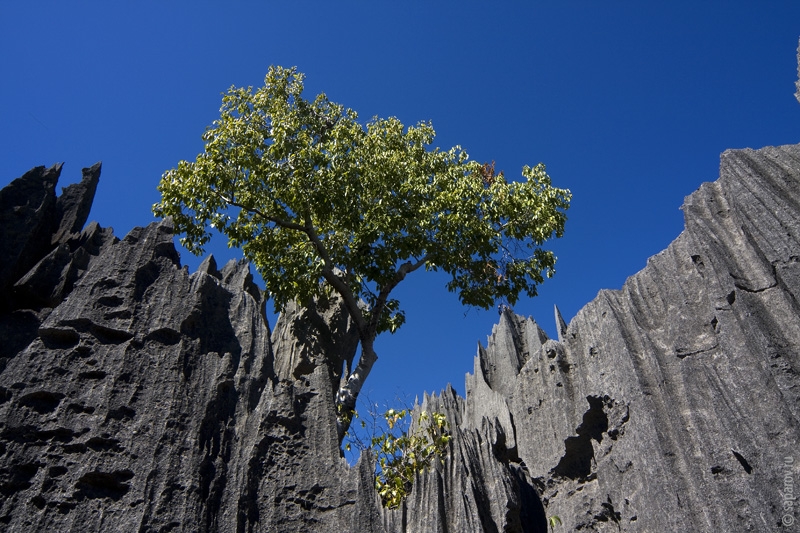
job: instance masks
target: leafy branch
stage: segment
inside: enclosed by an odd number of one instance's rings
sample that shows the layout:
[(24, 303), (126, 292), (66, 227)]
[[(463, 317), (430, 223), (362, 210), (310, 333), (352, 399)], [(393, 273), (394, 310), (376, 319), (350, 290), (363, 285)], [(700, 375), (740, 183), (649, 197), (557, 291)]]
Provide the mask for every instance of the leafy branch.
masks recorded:
[[(346, 437), (345, 449), (349, 451), (353, 445), (362, 450), (368, 450), (376, 460), (375, 487), (384, 506), (391, 509), (399, 507), (411, 491), (416, 475), (432, 467), (438, 461), (442, 463), (448, 452), (451, 436), (446, 416), (442, 413), (421, 411), (412, 423), (411, 418), (414, 411), (407, 409), (398, 410), (390, 408), (381, 415), (371, 411), (368, 415), (370, 419), (369, 430), (371, 434), (367, 443), (351, 430)], [(368, 428), (368, 422), (362, 419), (359, 425), (364, 429)]]

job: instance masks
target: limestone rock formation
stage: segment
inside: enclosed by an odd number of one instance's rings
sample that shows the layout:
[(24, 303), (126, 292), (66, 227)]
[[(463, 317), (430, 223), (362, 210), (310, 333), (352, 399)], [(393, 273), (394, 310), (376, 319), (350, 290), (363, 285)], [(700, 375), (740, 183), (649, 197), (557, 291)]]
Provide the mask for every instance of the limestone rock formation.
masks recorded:
[(800, 43), (798, 46), (798, 52), (797, 56), (798, 64), (798, 79), (796, 83), (796, 87), (797, 89), (795, 95), (799, 103), (800, 101)]
[[(85, 222), (99, 176), (99, 165), (86, 170), (84, 181), (56, 198), (54, 192), (61, 166), (34, 169), (0, 193), (7, 255), (2, 270), (4, 308), (0, 314), (3, 355), (0, 382), (0, 529), (12, 531), (164, 531), (377, 532), (407, 530), (403, 523), (422, 520), (424, 531), (469, 531), (486, 522), (488, 530), (502, 529), (503, 516), (484, 516), (483, 509), (466, 503), (458, 515), (446, 516), (443, 508), (421, 501), (428, 515), (408, 519), (401, 511), (384, 514), (373, 486), (372, 460), (367, 456), (353, 469), (340, 455), (333, 400), (341, 378), (342, 364), (354, 357), (358, 336), (337, 300), (319, 300), (304, 308), (290, 305), (271, 333), (263, 311), (264, 301), (245, 263), (231, 262), (220, 270), (211, 256), (192, 274), (180, 266), (169, 220), (134, 229), (121, 240), (95, 223), (76, 233)], [(483, 504), (515, 500), (517, 508), (507, 519), (519, 521), (527, 500), (518, 498), (513, 471), (478, 448), (469, 463), (492, 473), (488, 480), (461, 480)], [(466, 437), (476, 448), (480, 439), (474, 432)], [(524, 496), (540, 502), (533, 491)]]
[[(333, 408), (315, 398), (330, 380), (319, 365), (287, 382), (278, 379), (262, 299), (245, 263), (229, 263), (220, 272), (211, 257), (193, 275), (180, 266), (169, 221), (133, 230), (121, 241), (93, 222), (80, 235), (72, 232), (84, 224), (99, 172), (85, 171), (93, 179), (67, 191), (57, 200), (52, 192), (61, 167), (35, 169), (13, 183), (1, 198), (16, 226), (4, 226), (4, 237), (19, 250), (3, 268), (10, 308), (1, 318), (6, 364), (0, 379), (0, 491), (3, 495), (0, 522), (13, 531), (236, 531), (268, 524), (285, 531), (311, 530), (314, 507), (324, 507), (327, 516), (337, 515), (336, 509), (352, 507), (359, 475), (340, 464), (335, 433), (322, 415)], [(304, 331), (307, 343), (318, 342), (326, 349), (348, 338), (337, 332)], [(304, 468), (288, 468), (294, 454), (304, 458)], [(330, 520), (340, 531), (351, 517)], [(328, 475), (338, 467), (342, 477)]]
[[(0, 239), (0, 246), (5, 252), (5, 258), (0, 267), (0, 292), (8, 294), (11, 283), (17, 280), (48, 252), (52, 252), (49, 260), (58, 262), (68, 255), (65, 246), (76, 233), (80, 233), (88, 217), (99, 179), (101, 164), (97, 163), (92, 167), (84, 169), (82, 181), (65, 188), (61, 196), (56, 199), (55, 188), (61, 169), (61, 164), (50, 168), (36, 167), (0, 191), (0, 225), (3, 229)], [(68, 284), (74, 281), (74, 272), (65, 275), (61, 281)], [(4, 300), (6, 306), (12, 302)], [(36, 293), (40, 296), (46, 296), (41, 292)]]
[(800, 145), (726, 152), (721, 157), (720, 180), (702, 186), (684, 202), (686, 229), (667, 249), (649, 260), (645, 269), (628, 279), (621, 291), (603, 291), (577, 314), (557, 341), (547, 340), (534, 321), (505, 312), (485, 348), (479, 350), (473, 375), (468, 376), (465, 418), (472, 426), (489, 419), (505, 435), (500, 441), (527, 466), (549, 514), (560, 516), (566, 531), (778, 531), (784, 514), (783, 484), (786, 471), (798, 475), (800, 428)]
[(121, 240), (94, 222), (84, 226), (99, 177), (99, 165), (84, 172), (84, 181), (54, 196), (61, 166), (36, 168), (0, 191), (3, 255), (0, 276), (0, 531), (266, 532), (545, 532), (546, 516), (559, 515), (563, 531), (774, 531), (785, 515), (781, 491), (787, 471), (797, 479), (800, 412), (800, 145), (724, 152), (718, 181), (705, 184), (684, 202), (686, 230), (618, 291), (602, 291), (567, 325), (556, 310), (558, 340), (549, 339), (535, 321), (504, 311), (486, 346), (480, 347), (462, 399), (451, 389), (424, 398), (420, 408), (446, 412), (453, 431), (452, 448), (443, 465), (420, 475), (401, 509), (383, 510), (373, 488), (373, 464), (366, 454), (351, 468), (339, 452), (333, 399), (345, 364), (354, 357), (358, 339), (336, 298), (289, 307), (271, 330), (263, 312), (264, 300), (245, 263), (230, 262), (220, 270), (211, 256), (193, 273), (181, 267), (169, 220), (133, 230)]

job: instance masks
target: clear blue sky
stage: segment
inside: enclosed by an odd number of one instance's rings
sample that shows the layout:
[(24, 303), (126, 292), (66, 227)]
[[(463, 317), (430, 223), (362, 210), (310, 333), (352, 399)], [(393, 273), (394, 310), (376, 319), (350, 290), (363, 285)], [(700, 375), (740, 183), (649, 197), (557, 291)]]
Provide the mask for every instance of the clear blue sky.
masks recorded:
[[(542, 285), (539, 298), (518, 302), (516, 312), (534, 317), (554, 335), (553, 306), (557, 304), (568, 321), (603, 288), (617, 288), (682, 231), (682, 198), (718, 175), (719, 154), (726, 149), (800, 143), (800, 106), (793, 97), (800, 21), (798, 0), (751, 1), (401, 2), (376, 1), (218, 2), (164, 2), (4, 2), (0, 10), (0, 186), (35, 166), (65, 162), (61, 186), (80, 179), (80, 169), (102, 159), (104, 168), (91, 218), (123, 235), (133, 227), (153, 221), (150, 206), (159, 199), (156, 187), (162, 172), (202, 151), (201, 132), (217, 117), (221, 93), (232, 85), (260, 85), (270, 64), (295, 65), (305, 74), (309, 98), (324, 90), (332, 100), (357, 110), (361, 117), (396, 116), (407, 123), (432, 119), (440, 147), (460, 144), (478, 161), (493, 161), (509, 176), (517, 176), (522, 165), (545, 162), (556, 186), (572, 189), (573, 201), (564, 238), (552, 245), (559, 259), (556, 277)], [(444, 278), (418, 271), (397, 289), (409, 321), (398, 334), (379, 338), (376, 346), (380, 359), (365, 387), (377, 401), (442, 389), (450, 381), (461, 394), (479, 341), (484, 342), (499, 314), (464, 308), (444, 288)], [(212, 248), (220, 263), (237, 254), (218, 240)], [(181, 258), (194, 269), (200, 261), (184, 251)]]

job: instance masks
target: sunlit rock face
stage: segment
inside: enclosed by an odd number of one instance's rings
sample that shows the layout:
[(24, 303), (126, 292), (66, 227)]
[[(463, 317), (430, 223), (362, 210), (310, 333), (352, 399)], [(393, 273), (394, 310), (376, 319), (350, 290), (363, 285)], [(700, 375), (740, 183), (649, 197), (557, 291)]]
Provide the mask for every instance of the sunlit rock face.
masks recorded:
[(798, 63), (798, 79), (796, 83), (797, 91), (796, 91), (795, 95), (798, 100), (799, 103), (800, 101), (800, 45), (798, 45), (798, 53), (797, 57)]
[[(512, 531), (534, 531), (542, 527), (539, 515), (558, 516), (564, 531), (773, 531), (787, 522), (784, 479), (800, 471), (800, 267), (800, 145), (756, 150), (733, 150), (722, 153), (719, 180), (703, 185), (683, 203), (686, 229), (667, 249), (650, 259), (645, 269), (629, 278), (620, 291), (601, 291), (567, 326), (556, 311), (558, 340), (550, 340), (534, 320), (504, 311), (466, 380), (466, 400), (449, 391), (424, 399), (423, 408), (445, 411), (456, 426), (455, 452), (438, 472), (427, 474), (408, 502), (410, 531), (425, 531), (433, 502), (445, 502), (446, 516), (461, 511), (453, 493), (465, 501), (478, 491), (454, 473), (472, 472), (468, 480), (479, 480), (490, 468), (464, 458), (481, 445), (504, 471), (489, 474), (496, 483), (517, 484), (508, 500), (483, 502), (477, 498), (468, 506)], [(503, 531), (481, 523), (474, 531)], [(524, 497), (530, 486), (541, 501)]]
[(509, 455), (524, 464), (549, 514), (559, 516), (566, 531), (777, 531), (784, 515), (783, 482), (786, 471), (798, 474), (800, 426), (800, 145), (756, 150), (731, 150), (722, 155), (719, 181), (704, 184), (683, 203), (686, 229), (667, 249), (650, 259), (645, 269), (629, 278), (620, 291), (601, 291), (568, 325), (559, 325), (559, 341), (548, 340), (534, 321), (505, 312), (467, 379), (467, 397), (461, 417), (470, 428), (490, 423)]
[(84, 171), (84, 180), (55, 196), (60, 167), (38, 167), (0, 191), (3, 254), (0, 271), (0, 530), (17, 531), (494, 532), (547, 531), (547, 516), (559, 516), (562, 531), (776, 531), (785, 515), (783, 495), (786, 472), (799, 479), (800, 401), (800, 145), (724, 152), (718, 178), (685, 199), (686, 230), (618, 291), (601, 291), (567, 326), (557, 313), (558, 340), (549, 339), (535, 321), (504, 310), (485, 347), (480, 347), (462, 399), (451, 388), (423, 399), (420, 408), (446, 412), (453, 432), (452, 449), (442, 466), (420, 475), (401, 509), (384, 511), (373, 488), (372, 460), (366, 456), (353, 468), (341, 458), (336, 433), (334, 398), (344, 363), (354, 357), (358, 338), (342, 306), (335, 299), (290, 306), (271, 330), (265, 318), (264, 301), (246, 263), (232, 262), (220, 269), (210, 257), (193, 274), (180, 265), (169, 220), (137, 228), (121, 239), (87, 218), (100, 174), (99, 164)]

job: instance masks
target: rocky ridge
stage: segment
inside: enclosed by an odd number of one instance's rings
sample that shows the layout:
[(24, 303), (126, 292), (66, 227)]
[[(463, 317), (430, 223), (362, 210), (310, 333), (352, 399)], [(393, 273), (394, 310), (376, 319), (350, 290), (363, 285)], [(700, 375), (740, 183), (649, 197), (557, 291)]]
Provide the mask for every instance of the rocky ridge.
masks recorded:
[(800, 145), (724, 152), (718, 181), (705, 184), (685, 201), (686, 230), (618, 291), (602, 291), (567, 326), (557, 312), (558, 339), (549, 339), (534, 321), (505, 310), (485, 347), (480, 347), (462, 399), (451, 389), (424, 398), (421, 407), (446, 412), (453, 429), (452, 451), (443, 466), (420, 476), (406, 504), (396, 512), (383, 510), (372, 487), (372, 463), (366, 456), (353, 469), (339, 456), (333, 399), (344, 362), (354, 356), (357, 339), (341, 306), (333, 299), (288, 308), (271, 330), (247, 264), (232, 262), (219, 269), (211, 256), (193, 274), (180, 265), (169, 220), (133, 230), (121, 240), (95, 222), (85, 225), (100, 173), (99, 165), (84, 170), (83, 181), (54, 194), (61, 167), (38, 167), (0, 191), (1, 242), (5, 250), (0, 276), (0, 531), (335, 531), (394, 532), (547, 531), (546, 515), (559, 515), (563, 531), (777, 531), (785, 514), (780, 485), (787, 468), (797, 476), (800, 345)]
[(484, 350), (480, 348), (473, 375), (467, 377), (466, 417), (473, 426), (488, 419), (505, 434), (505, 447), (527, 466), (549, 514), (560, 516), (567, 531), (769, 531), (781, 528), (784, 473), (798, 471), (797, 444), (800, 440), (800, 194), (800, 145), (754, 150), (730, 150), (721, 155), (720, 180), (705, 184), (684, 202), (686, 229), (666, 250), (655, 256), (618, 291), (601, 291), (567, 326), (559, 319), (559, 341), (548, 340), (534, 321), (505, 312)]
[[(337, 301), (318, 301), (304, 308), (290, 305), (271, 332), (264, 313), (264, 298), (253, 283), (248, 264), (232, 262), (219, 269), (211, 256), (192, 274), (180, 265), (169, 220), (134, 229), (121, 240), (94, 222), (81, 231), (99, 179), (100, 165), (84, 170), (84, 179), (56, 198), (54, 189), (62, 167), (37, 167), (0, 192), (6, 254), (3, 266), (0, 330), (4, 339), (0, 383), (0, 530), (25, 531), (384, 531), (405, 527), (402, 512), (384, 514), (373, 487), (372, 463), (367, 457), (354, 469), (340, 456), (333, 401), (344, 361), (353, 358), (358, 338)], [(476, 449), (472, 463), (508, 481), (508, 485), (477, 486), (480, 501), (502, 501), (515, 498), (512, 470)], [(430, 521), (463, 531), (488, 520), (480, 508), (465, 506), (460, 515), (445, 518), (440, 508), (432, 509)]]

